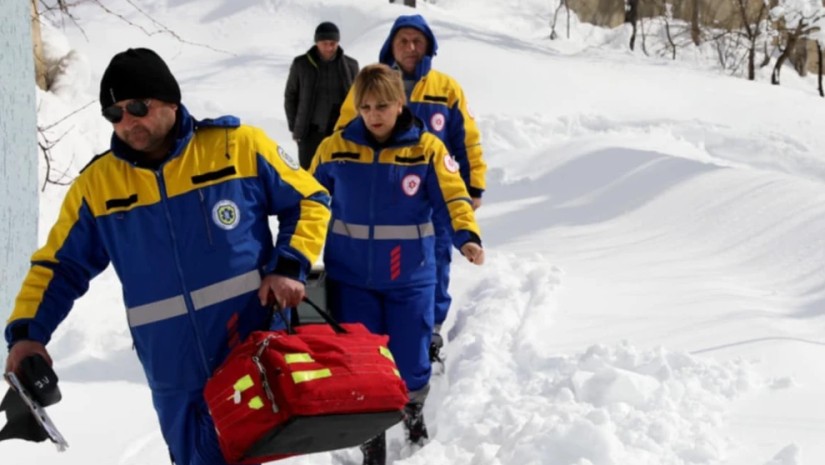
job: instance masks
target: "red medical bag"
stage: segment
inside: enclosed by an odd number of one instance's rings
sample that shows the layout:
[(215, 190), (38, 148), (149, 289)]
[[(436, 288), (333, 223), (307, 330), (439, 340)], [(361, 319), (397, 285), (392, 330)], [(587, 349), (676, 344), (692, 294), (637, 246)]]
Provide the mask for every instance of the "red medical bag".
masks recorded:
[(356, 446), (384, 431), (402, 419), (404, 406), (408, 401), (408, 394), (387, 345), (388, 336), (371, 334), (362, 324), (338, 324), (326, 314), (327, 324), (310, 324), (279, 331), (256, 331), (235, 348), (206, 384), (204, 395), (216, 428), (221, 449), (226, 460), (231, 463), (257, 463), (279, 459), (294, 455), (326, 451)]

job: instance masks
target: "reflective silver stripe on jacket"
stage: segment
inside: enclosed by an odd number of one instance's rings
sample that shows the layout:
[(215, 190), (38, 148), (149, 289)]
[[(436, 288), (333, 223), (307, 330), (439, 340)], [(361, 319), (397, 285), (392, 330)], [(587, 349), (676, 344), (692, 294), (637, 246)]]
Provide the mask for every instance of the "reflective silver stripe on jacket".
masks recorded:
[[(434, 235), (434, 225), (430, 222), (417, 225), (378, 225), (374, 226), (374, 238), (381, 240), (404, 239), (417, 239)], [(347, 236), (357, 239), (369, 239), (370, 226), (346, 223), (338, 219), (333, 221), (332, 230), (333, 233)]]
[[(259, 272), (255, 270), (205, 287), (189, 293), (196, 311), (198, 310), (259, 289), (261, 281)], [(127, 309), (127, 313), (130, 327), (135, 327), (183, 315), (187, 313), (185, 301), (182, 295)]]
[(128, 318), (130, 327), (135, 327), (183, 315), (187, 313), (186, 306), (183, 296), (180, 295), (152, 303), (130, 308), (127, 311)]

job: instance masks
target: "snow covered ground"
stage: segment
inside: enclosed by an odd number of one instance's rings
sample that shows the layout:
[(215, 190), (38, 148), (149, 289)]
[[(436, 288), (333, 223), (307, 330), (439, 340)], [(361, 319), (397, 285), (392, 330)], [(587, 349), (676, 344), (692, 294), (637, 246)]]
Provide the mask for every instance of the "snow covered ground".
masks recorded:
[[(571, 40), (548, 40), (552, 3), (540, 0), (418, 0), (440, 43), (434, 66), (456, 77), (465, 89), (482, 131), (489, 174), (485, 204), (478, 212), (489, 260), (481, 269), (455, 262), (446, 375), (437, 377), (425, 411), (433, 440), (414, 454), (402, 446), (399, 427), (391, 430), (390, 456), (397, 464), (516, 465), (669, 465), (674, 464), (811, 465), (825, 462), (825, 364), (825, 156), (824, 107), (812, 81), (783, 73), (783, 88), (724, 76), (698, 61), (676, 63), (626, 51), (626, 31), (607, 31), (574, 22)], [(394, 18), (412, 10), (380, 0), (149, 0), (139, 3), (113, 0), (105, 4), (138, 28), (88, 2), (74, 9), (77, 25), (48, 30), (49, 53), (64, 57), (65, 72), (55, 92), (39, 95), (41, 125), (82, 110), (53, 129), (55, 137), (73, 127), (55, 151), (55, 168), (72, 176), (95, 154), (105, 149), (111, 129), (98, 114), (97, 85), (110, 56), (129, 47), (149, 46), (166, 58), (182, 85), (184, 102), (198, 118), (230, 113), (264, 129), (294, 153), (283, 113), (283, 91), (290, 60), (310, 46), (315, 25), (327, 19), (340, 25), (344, 50), (365, 65), (373, 62)], [(157, 465), (168, 461), (143, 376), (134, 355), (114, 274), (106, 271), (77, 305), (50, 345), (65, 399), (48, 410), (72, 446), (60, 456), (47, 444), (0, 442), (1, 463)], [(355, 449), (288, 459), (284, 465), (360, 464), (360, 453)], [(49, 185), (41, 199), (41, 242), (54, 220), (64, 188)]]

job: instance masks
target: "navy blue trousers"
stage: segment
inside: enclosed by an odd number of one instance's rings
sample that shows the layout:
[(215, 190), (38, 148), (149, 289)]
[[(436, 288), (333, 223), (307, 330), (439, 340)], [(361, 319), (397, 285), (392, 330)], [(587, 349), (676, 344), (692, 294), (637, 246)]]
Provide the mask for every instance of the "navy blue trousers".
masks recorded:
[(453, 249), (452, 240), (447, 229), (439, 229), (437, 233), (435, 248), (436, 270), (435, 304), (434, 315), (434, 321), (436, 325), (442, 325), (446, 319), (452, 300), (448, 290), (450, 281), (450, 267), (452, 259), (452, 251)]
[(214, 425), (204, 399), (202, 389), (197, 391), (168, 393), (161, 394), (153, 393), (153, 402), (158, 415), (163, 436), (169, 448), (176, 465), (231, 465), (224, 460), (220, 450)]
[(327, 283), (328, 300), (330, 309), (338, 321), (344, 323), (360, 322), (375, 334), (385, 334), (389, 336), (389, 348), (409, 391), (416, 391), (424, 388), (428, 385), (431, 374), (431, 364), (429, 358), (429, 348), (433, 327), (433, 314), (435, 290), (433, 284), (382, 290), (373, 290), (350, 285), (328, 278)]

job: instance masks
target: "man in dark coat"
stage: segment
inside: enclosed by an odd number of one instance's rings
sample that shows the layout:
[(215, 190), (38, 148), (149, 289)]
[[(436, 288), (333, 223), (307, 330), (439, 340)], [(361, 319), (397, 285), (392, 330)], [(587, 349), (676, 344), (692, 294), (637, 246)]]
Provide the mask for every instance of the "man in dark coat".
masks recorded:
[(314, 39), (315, 45), (304, 54), (295, 58), (292, 63), (286, 85), (284, 103), (289, 129), (299, 148), (299, 161), (302, 168), (307, 169), (320, 142), (333, 131), (335, 122), (338, 118), (340, 107), (359, 69), (358, 62), (345, 54), (339, 45), (340, 35), (338, 27), (330, 22), (322, 22), (316, 29)]

